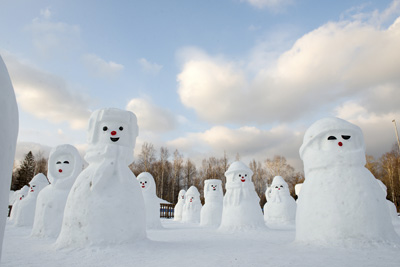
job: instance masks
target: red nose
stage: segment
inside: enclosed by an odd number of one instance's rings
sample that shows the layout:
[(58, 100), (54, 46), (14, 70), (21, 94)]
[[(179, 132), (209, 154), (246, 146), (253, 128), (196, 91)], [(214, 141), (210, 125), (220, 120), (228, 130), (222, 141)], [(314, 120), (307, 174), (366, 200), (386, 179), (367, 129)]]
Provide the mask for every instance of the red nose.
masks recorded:
[(59, 172), (62, 173), (62, 169), (59, 169)]
[(112, 136), (113, 134), (113, 136), (117, 134), (116, 131), (112, 131), (111, 134)]
[(338, 145), (341, 146), (344, 144), (341, 142), (339, 142)]

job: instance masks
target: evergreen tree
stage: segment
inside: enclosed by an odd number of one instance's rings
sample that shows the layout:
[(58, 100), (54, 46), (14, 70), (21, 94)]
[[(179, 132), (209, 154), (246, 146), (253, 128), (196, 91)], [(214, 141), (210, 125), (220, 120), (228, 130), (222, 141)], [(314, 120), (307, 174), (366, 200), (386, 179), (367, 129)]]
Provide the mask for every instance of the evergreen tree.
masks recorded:
[(11, 190), (17, 190), (21, 189), (24, 185), (29, 185), (29, 183), (33, 177), (35, 172), (35, 168), (36, 164), (35, 159), (31, 151), (30, 151), (26, 154), (25, 158), (16, 172), (15, 179), (12, 181)]

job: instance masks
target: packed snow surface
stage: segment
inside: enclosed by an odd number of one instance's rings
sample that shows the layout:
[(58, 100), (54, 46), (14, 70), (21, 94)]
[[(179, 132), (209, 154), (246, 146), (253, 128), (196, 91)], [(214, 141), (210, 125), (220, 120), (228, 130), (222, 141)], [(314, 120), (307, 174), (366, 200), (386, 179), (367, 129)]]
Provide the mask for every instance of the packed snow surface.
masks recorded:
[(18, 134), (19, 123), (18, 110), (14, 90), (6, 67), (1, 56), (0, 57), (0, 89), (1, 93), (0, 102), (0, 149), (1, 153), (0, 160), (0, 259), (1, 257), (1, 251), (4, 229), (8, 212), (9, 191), (15, 153)]
[(161, 228), (160, 213), (160, 201), (156, 194), (156, 185), (153, 176), (147, 172), (143, 172), (138, 175), (137, 179), (139, 182), (142, 192), (144, 200), (146, 211), (146, 225), (147, 229)]
[(34, 222), (33, 224), (32, 235), (39, 236), (49, 236), (56, 237), (59, 235), (62, 223), (66, 201), (71, 188), (77, 177), (82, 170), (83, 164), (82, 159), (77, 149), (73, 145), (65, 144), (53, 148), (49, 155), (48, 166), (48, 177), (51, 183), (40, 192), (37, 199)]
[(308, 243), (317, 243), (338, 244), (371, 242), (382, 243), (399, 243), (399, 237), (395, 234), (384, 194), (376, 179), (365, 167), (365, 146), (362, 131), (358, 126), (337, 118), (325, 118), (316, 122), (306, 131), (303, 143), (300, 149), (300, 155), (304, 163), (305, 178), (298, 201), (296, 217), (296, 241)]
[[(326, 247), (309, 245), (305, 246), (293, 242), (296, 232), (292, 229), (239, 232), (232, 234), (218, 231), (214, 228), (202, 227), (197, 224), (176, 222), (172, 220), (162, 219), (164, 229), (147, 231), (148, 239), (126, 244), (107, 246), (93, 246), (77, 249), (57, 249), (54, 245), (55, 239), (51, 238), (38, 239), (29, 237), (30, 229), (23, 227), (17, 228), (10, 224), (6, 226), (3, 255), (1, 266), (6, 267), (111, 267), (122, 267), (129, 266), (152, 267), (168, 266), (181, 267), (202, 267), (207, 266), (230, 267), (247, 267), (251, 266), (280, 267), (294, 266), (299, 267), (354, 267), (358, 266), (369, 267), (383, 266), (388, 267), (398, 267), (400, 260), (400, 248), (388, 246), (376, 246), (372, 244), (363, 246)], [(395, 229), (400, 233), (400, 226)]]
[(209, 179), (204, 181), (204, 191), (205, 205), (202, 207), (201, 212), (200, 224), (203, 226), (210, 226), (219, 227), (221, 223), (223, 204), (223, 198), (222, 181), (217, 179)]
[(178, 197), (178, 201), (174, 208), (174, 220), (177, 221), (181, 221), (182, 219), (182, 213), (183, 207), (185, 203), (185, 197), (186, 191), (182, 189), (182, 190), (179, 191)]
[(143, 240), (146, 236), (145, 207), (141, 189), (135, 176), (128, 166), (133, 160), (133, 151), (138, 133), (137, 118), (132, 112), (116, 109), (103, 109), (93, 112), (89, 120), (88, 131), (88, 148), (84, 159), (89, 163), (88, 167), (80, 173), (72, 187), (67, 199), (61, 231), (57, 241), (57, 246), (62, 247), (76, 246), (81, 247), (91, 244), (114, 244), (127, 242), (133, 240)]

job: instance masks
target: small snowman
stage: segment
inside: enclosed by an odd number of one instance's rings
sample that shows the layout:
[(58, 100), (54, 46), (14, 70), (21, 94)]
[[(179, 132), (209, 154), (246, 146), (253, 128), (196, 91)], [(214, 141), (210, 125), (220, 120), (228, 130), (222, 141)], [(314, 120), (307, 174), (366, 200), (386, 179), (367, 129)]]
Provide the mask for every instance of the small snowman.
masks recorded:
[(29, 183), (30, 189), (28, 195), (20, 201), (20, 203), (15, 215), (14, 224), (17, 226), (28, 226), (32, 227), (34, 221), (36, 205), (38, 196), (41, 190), (42, 190), (49, 185), (48, 180), (44, 174), (40, 173), (35, 176), (32, 179)]
[(178, 201), (174, 208), (174, 221), (181, 221), (182, 219), (182, 213), (183, 207), (185, 203), (185, 197), (186, 191), (182, 189), (182, 190), (179, 191), (178, 197)]
[(225, 173), (226, 179), (226, 186), (225, 184), (226, 192), (223, 201), (223, 210), (221, 224), (218, 230), (225, 231), (243, 231), (261, 229), (266, 229), (261, 208), (259, 202), (259, 198), (256, 192), (252, 179), (253, 172), (244, 163), (237, 161), (232, 163)]
[(281, 225), (294, 224), (295, 220), (296, 208), (296, 204), (295, 200), (291, 196), (289, 190), (288, 185), (281, 176), (275, 176), (270, 187), (266, 191), (265, 195), (268, 202), (264, 206), (264, 218), (265, 222), (271, 226), (271, 224), (277, 224)]
[(160, 201), (156, 194), (156, 185), (153, 176), (147, 172), (143, 172), (138, 175), (137, 179), (140, 185), (144, 199), (144, 203), (146, 208), (146, 223), (147, 229), (157, 229), (162, 228), (160, 218)]
[(202, 206), (200, 199), (200, 194), (198, 190), (195, 186), (191, 186), (187, 191), (185, 195), (185, 203), (183, 207), (182, 216), (182, 222), (199, 223), (200, 221), (200, 214)]
[(319, 243), (333, 245), (377, 243), (399, 243), (399, 238), (395, 232), (392, 224), (384, 195), (375, 178), (365, 167), (366, 160), (364, 139), (361, 129), (357, 126), (339, 118), (326, 118), (315, 122), (306, 132), (299, 152), (304, 164), (305, 178), (298, 201), (296, 216), (296, 241), (306, 243)]
[(145, 207), (141, 189), (134, 175), (128, 166), (133, 160), (133, 151), (138, 133), (137, 118), (132, 112), (111, 108), (105, 108), (93, 112), (89, 120), (88, 129), (88, 148), (84, 159), (89, 163), (88, 167), (80, 173), (72, 187), (67, 199), (61, 231), (56, 243), (57, 247), (99, 245), (118, 244), (146, 239)]
[(14, 221), (15, 217), (16, 214), (19, 207), (20, 202), (26, 197), (29, 191), (30, 187), (26, 185), (24, 187), (19, 190), (14, 192), (15, 198), (13, 204), (12, 202), (12, 207), (9, 221)]
[(217, 179), (209, 179), (204, 181), (204, 192), (205, 204), (202, 208), (201, 211), (200, 226), (206, 226), (219, 227), (221, 222), (223, 205), (223, 200), (222, 181)]
[(83, 167), (82, 159), (77, 149), (73, 145), (65, 144), (53, 148), (49, 155), (48, 166), (48, 177), (51, 183), (39, 193), (36, 206), (35, 217), (31, 235), (41, 237), (51, 237), (56, 238), (59, 234), (64, 214), (64, 210), (68, 195), (72, 186)]

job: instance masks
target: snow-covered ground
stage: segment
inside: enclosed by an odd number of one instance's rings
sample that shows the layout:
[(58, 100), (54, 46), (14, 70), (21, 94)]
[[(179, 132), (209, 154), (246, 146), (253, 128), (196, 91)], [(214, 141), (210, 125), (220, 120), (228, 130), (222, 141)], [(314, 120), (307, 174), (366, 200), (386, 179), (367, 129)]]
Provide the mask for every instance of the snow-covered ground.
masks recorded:
[[(55, 239), (41, 239), (29, 237), (31, 229), (23, 227), (16, 227), (7, 222), (5, 233), (1, 266), (6, 267), (14, 266), (23, 267), (64, 267), (83, 267), (145, 266), (183, 266), (187, 267), (202, 266), (216, 266), (220, 267), (229, 266), (291, 266), (323, 266), (327, 267), (332, 266), (386, 266), (400, 266), (400, 248), (384, 246), (344, 247), (336, 247), (302, 246), (293, 242), (296, 233), (293, 228), (252, 232), (243, 232), (231, 234), (218, 232), (212, 228), (203, 228), (195, 224), (176, 222), (172, 220), (162, 219), (164, 229), (156, 230), (148, 230), (148, 241), (107, 247), (92, 247), (81, 249), (69, 249), (57, 250), (54, 246)], [(400, 226), (396, 226), (396, 232), (400, 235)]]

